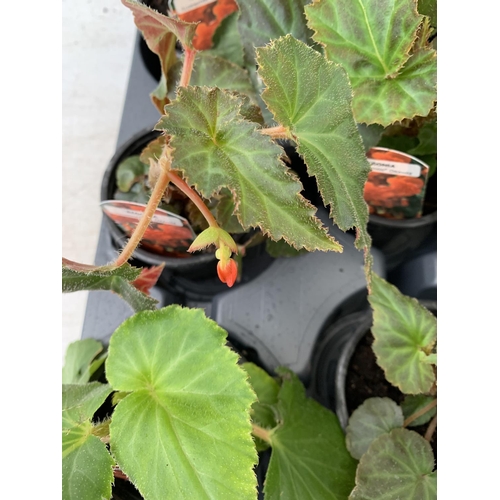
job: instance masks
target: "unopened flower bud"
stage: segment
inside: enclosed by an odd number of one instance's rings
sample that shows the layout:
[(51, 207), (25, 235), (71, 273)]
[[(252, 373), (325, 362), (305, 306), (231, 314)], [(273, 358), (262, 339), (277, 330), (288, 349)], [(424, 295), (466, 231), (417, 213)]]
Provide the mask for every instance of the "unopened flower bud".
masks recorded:
[(217, 272), (220, 280), (228, 285), (228, 287), (232, 287), (236, 280), (238, 273), (238, 267), (235, 261), (231, 258), (226, 261), (222, 260), (218, 262), (217, 267)]

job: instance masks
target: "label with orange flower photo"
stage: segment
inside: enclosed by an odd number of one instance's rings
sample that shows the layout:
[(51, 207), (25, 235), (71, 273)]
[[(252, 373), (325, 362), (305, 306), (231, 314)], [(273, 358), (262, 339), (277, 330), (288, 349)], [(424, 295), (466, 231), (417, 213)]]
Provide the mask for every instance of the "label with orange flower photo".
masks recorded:
[(371, 168), (364, 190), (364, 197), (369, 207), (370, 214), (395, 219), (416, 218), (421, 217), (429, 168), (426, 164), (414, 157), (402, 152), (385, 148), (376, 147), (370, 149), (367, 154), (367, 158), (370, 164)]
[[(141, 242), (141, 247), (161, 255), (170, 256), (180, 256), (179, 253), (185, 253), (196, 237), (196, 235), (187, 219), (164, 210), (157, 208)], [(117, 200), (108, 200), (100, 204), (104, 214), (110, 218), (129, 238), (137, 225), (146, 207), (147, 206), (139, 203)]]

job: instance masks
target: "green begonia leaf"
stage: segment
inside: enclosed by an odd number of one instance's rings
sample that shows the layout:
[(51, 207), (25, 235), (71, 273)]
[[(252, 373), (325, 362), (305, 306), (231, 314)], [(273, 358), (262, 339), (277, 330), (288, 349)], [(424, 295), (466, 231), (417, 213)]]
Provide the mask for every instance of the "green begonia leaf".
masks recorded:
[[(423, 395), (407, 395), (401, 405), (405, 419), (416, 413), (425, 407), (435, 399), (435, 397)], [(428, 422), (435, 416), (438, 408), (434, 407), (407, 425), (410, 427), (414, 427), (426, 424)]]
[(429, 17), (431, 22), (431, 26), (437, 29), (437, 0), (418, 0), (418, 12)]
[(432, 355), (436, 340), (437, 330), (437, 321), (430, 311), (419, 304), (417, 300), (403, 295), (398, 289), (373, 273), (371, 282), (372, 290), (368, 298), (373, 311), (373, 323), (372, 332), (374, 337), (373, 350), (377, 358), (377, 363), (382, 367), (389, 382), (398, 387), (404, 394), (413, 394), (426, 393), (430, 391), (435, 380), (433, 366), (427, 362), (427, 358)]
[(416, 2), (405, 0), (385, 0), (381, 1), (363, 0), (354, 3), (349, 0), (319, 0), (304, 8), (309, 25), (315, 32), (313, 38), (324, 46), (326, 56), (331, 60), (342, 65), (348, 73), (354, 92), (353, 108), (356, 121), (386, 125), (415, 115), (426, 116), (432, 108), (436, 99), (436, 53), (425, 45), (416, 47), (417, 31), (424, 17), (417, 13)]
[(352, 93), (346, 73), (340, 66), (330, 62), (310, 47), (288, 35), (273, 42), (267, 47), (258, 50), (259, 73), (267, 86), (262, 96), (279, 123), (290, 130), (298, 145), (297, 150), (306, 163), (309, 175), (315, 177), (325, 205), (330, 205), (330, 216), (343, 231), (353, 227), (358, 229), (357, 247), (370, 247), (370, 238), (366, 230), (368, 218), (368, 209), (363, 196), (363, 188), (370, 170), (362, 142), (352, 114), (351, 103)]
[(96, 267), (89, 266), (89, 269), (70, 267), (63, 263), (62, 270), (62, 289), (63, 293), (75, 292), (85, 290), (111, 290), (119, 295), (136, 311), (156, 309), (158, 301), (140, 291), (133, 286), (132, 282), (139, 276), (141, 269), (135, 268), (126, 263), (117, 268), (111, 269), (108, 266)]
[(430, 444), (416, 432), (405, 429), (394, 429), (390, 433), (382, 435), (373, 442), (368, 450), (360, 460), (356, 474), (356, 486), (349, 497), (349, 500), (397, 500), (404, 499), (435, 500), (437, 496), (437, 472), (433, 472), (434, 466), (434, 456)]
[[(268, 430), (273, 428), (277, 425), (274, 407), (278, 402), (278, 394), (280, 387), (276, 380), (260, 367), (250, 362), (246, 362), (240, 366), (249, 374), (249, 382), (257, 396), (257, 400), (252, 404), (251, 415), (252, 422), (261, 427)], [(258, 451), (262, 451), (268, 448), (269, 444), (258, 438), (255, 438)]]
[(220, 193), (216, 208), (216, 219), (221, 227), (228, 232), (233, 234), (244, 233), (245, 231), (238, 220), (237, 216), (234, 215), (235, 205), (232, 194), (227, 188), (223, 188)]
[(239, 66), (223, 58), (203, 52), (197, 55), (190, 81), (190, 85), (195, 86), (217, 87), (223, 89), (231, 90), (248, 96), (256, 103), (256, 97), (254, 87), (247, 71)]
[(298, 249), (303, 247), (309, 250), (340, 251), (341, 247), (329, 234), (314, 215), (316, 210), (300, 193), (302, 187), (299, 181), (280, 160), (283, 149), (258, 131), (255, 124), (243, 119), (239, 112), (242, 102), (237, 96), (216, 88), (188, 87), (179, 89), (177, 100), (165, 108), (166, 116), (161, 119), (156, 128), (165, 131), (172, 136), (170, 144), (174, 150), (172, 168), (182, 170), (184, 179), (208, 199), (217, 194), (225, 186), (232, 191), (235, 202), (235, 212), (243, 228), (259, 227), (275, 241), (283, 238)]
[(225, 345), (227, 333), (200, 311), (173, 305), (162, 309), (138, 313), (124, 322), (111, 337), (106, 368), (107, 377), (114, 390), (132, 392), (117, 403), (110, 426), (110, 439), (111, 449), (119, 465), (147, 500), (171, 498), (176, 500), (187, 499), (256, 499), (256, 479), (252, 469), (258, 458), (252, 438), (249, 412), (255, 396), (246, 380), (246, 374), (237, 364), (237, 355)]
[(381, 139), (384, 128), (380, 125), (376, 124), (368, 125), (361, 123), (362, 124), (357, 124), (359, 133), (360, 133), (363, 143), (365, 151), (366, 152), (371, 148), (377, 146)]
[(346, 446), (353, 457), (359, 460), (368, 449), (371, 443), (381, 435), (389, 432), (393, 429), (403, 427), (404, 419), (402, 410), (395, 402), (388, 398), (369, 398), (351, 414), (346, 431)]
[(356, 462), (350, 455), (346, 448), (344, 435), (336, 416), (317, 402), (305, 396), (304, 387), (296, 376), (288, 370), (282, 368), (277, 370), (284, 379), (278, 397), (278, 409), (281, 421), (277, 428), (271, 432), (271, 441), (272, 453), (264, 488), (265, 500), (291, 500), (346, 499), (354, 485)]
[(266, 250), (271, 256), (275, 258), (284, 257), (295, 257), (307, 253), (307, 250), (302, 249), (298, 250), (289, 245), (286, 241), (282, 240), (277, 241), (270, 240), (266, 240)]
[(251, 2), (245, 1), (239, 1), (240, 15), (238, 25), (241, 35), (247, 64), (254, 64), (255, 56), (255, 47), (264, 46), (272, 40), (288, 34), (306, 43), (313, 44), (312, 31), (308, 28), (304, 14), (304, 6), (311, 0), (255, 0)]
[(71, 343), (67, 348), (65, 358), (65, 364), (62, 371), (62, 384), (84, 384), (88, 382), (93, 372), (91, 372), (91, 365), (94, 372), (98, 365), (91, 363), (94, 359), (103, 349), (102, 343), (96, 340), (88, 338)]
[(418, 144), (413, 148), (408, 151), (408, 153), (413, 155), (420, 156), (428, 155), (437, 154), (437, 121), (432, 122), (424, 124), (419, 131), (418, 138)]
[(85, 385), (64, 384), (62, 390), (62, 459), (62, 491), (64, 500), (80, 500), (109, 499), (111, 495), (111, 484), (113, 477), (112, 467), (114, 463), (104, 443), (92, 434), (93, 427), (90, 421), (96, 411), (103, 403), (112, 390), (109, 385), (93, 382)]
[[(88, 422), (79, 427), (75, 427), (63, 434), (62, 486), (62, 500), (107, 500), (111, 498), (111, 487), (113, 479), (113, 469), (114, 461), (107, 450), (106, 445), (97, 437), (91, 434), (92, 425)], [(64, 449), (71, 450), (65, 453)]]
[(107, 384), (102, 384), (98, 382), (92, 382), (85, 384), (63, 384), (62, 389), (62, 401), (63, 429), (69, 429), (90, 420), (99, 407), (102, 405), (106, 398), (111, 392), (111, 387)]

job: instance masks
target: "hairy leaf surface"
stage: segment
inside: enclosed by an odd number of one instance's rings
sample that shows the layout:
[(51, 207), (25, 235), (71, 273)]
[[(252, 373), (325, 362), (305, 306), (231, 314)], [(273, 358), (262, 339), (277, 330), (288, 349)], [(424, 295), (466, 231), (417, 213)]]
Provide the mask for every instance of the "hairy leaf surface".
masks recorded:
[(356, 486), (348, 500), (391, 500), (404, 499), (437, 500), (437, 472), (433, 472), (434, 466), (434, 456), (430, 444), (421, 436), (415, 432), (405, 429), (394, 429), (389, 434), (385, 434), (376, 439), (361, 459), (356, 474)]
[(336, 416), (317, 402), (305, 396), (305, 390), (298, 378), (291, 371), (282, 368), (276, 371), (284, 378), (278, 397), (278, 407), (281, 423), (271, 434), (272, 453), (264, 489), (266, 500), (314, 500), (326, 498), (334, 500), (346, 499), (354, 485), (356, 462), (350, 455), (346, 448), (344, 435)]
[(351, 415), (346, 431), (346, 446), (353, 457), (359, 460), (363, 454), (367, 451), (371, 443), (381, 435), (389, 432), (395, 428), (402, 428), (404, 421), (402, 409), (392, 400), (388, 398), (380, 398), (379, 397), (366, 399)]
[(436, 52), (424, 47), (411, 53), (417, 38), (417, 30), (424, 17), (417, 13), (415, 0), (384, 0), (376, 2), (369, 0), (318, 0), (305, 8), (309, 25), (315, 32), (313, 38), (324, 46), (326, 55), (329, 59), (342, 65), (346, 69), (352, 84), (354, 93), (353, 110), (357, 122), (388, 124), (418, 115), (427, 116), (436, 98)]
[(289, 35), (271, 43), (267, 48), (258, 49), (259, 73), (267, 86), (262, 96), (280, 124), (289, 128), (298, 145), (297, 149), (307, 165), (308, 173), (316, 178), (320, 192), (326, 205), (330, 205), (330, 216), (343, 231), (356, 226), (359, 230), (358, 247), (370, 247), (370, 238), (366, 230), (368, 218), (368, 209), (363, 196), (363, 188), (370, 170), (361, 139), (352, 113), (351, 102), (352, 93), (346, 73), (340, 66), (330, 62), (308, 46)]
[(97, 266), (82, 266), (78, 269), (71, 264), (65, 264), (63, 259), (62, 274), (62, 292), (66, 293), (85, 290), (111, 290), (119, 295), (136, 311), (156, 309), (157, 300), (141, 292), (131, 284), (140, 274), (142, 269), (132, 267), (127, 263), (117, 268), (111, 269), (107, 266), (95, 267)]
[(249, 411), (255, 397), (246, 380), (246, 374), (237, 364), (237, 355), (225, 345), (227, 333), (198, 309), (189, 309), (174, 305), (157, 311), (143, 311), (125, 321), (111, 337), (106, 368), (108, 380), (115, 390), (131, 392), (116, 405), (110, 427), (112, 451), (122, 469), (146, 498), (151, 500), (168, 498), (183, 499), (256, 499), (256, 480), (252, 469), (257, 457), (251, 434)]
[(378, 364), (382, 367), (389, 382), (398, 387), (404, 394), (416, 394), (429, 392), (435, 380), (434, 370), (431, 364), (435, 361), (433, 353), (437, 334), (437, 320), (429, 310), (419, 304), (417, 300), (404, 295), (395, 287), (375, 274), (372, 274), (372, 293), (367, 297), (373, 310), (373, 323), (372, 332), (374, 337), (373, 350), (376, 355)]
[(298, 180), (280, 160), (283, 149), (258, 131), (255, 123), (244, 120), (239, 112), (243, 101), (235, 95), (216, 88), (210, 89), (203, 87), (179, 88), (178, 99), (166, 107), (166, 116), (161, 119), (156, 128), (165, 131), (172, 136), (170, 145), (174, 148), (172, 167), (181, 170), (186, 181), (193, 186), (207, 199), (218, 193), (223, 187), (229, 188), (233, 194), (236, 214), (243, 228), (259, 227), (275, 241), (283, 238), (298, 249), (303, 247), (309, 250), (341, 250), (341, 246), (330, 236), (314, 214), (316, 210), (300, 193), (302, 186)]

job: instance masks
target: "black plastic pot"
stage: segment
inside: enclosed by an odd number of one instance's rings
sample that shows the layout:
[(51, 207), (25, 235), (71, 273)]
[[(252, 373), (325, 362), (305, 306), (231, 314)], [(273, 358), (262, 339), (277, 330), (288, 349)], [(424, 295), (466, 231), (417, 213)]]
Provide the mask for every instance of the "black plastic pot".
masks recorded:
[[(313, 360), (311, 392), (319, 402), (333, 411), (337, 416), (343, 429), (348, 425), (349, 414), (346, 396), (346, 379), (350, 362), (358, 344), (370, 330), (373, 322), (372, 310), (368, 308), (366, 310), (348, 315), (331, 325), (325, 332), (321, 342), (316, 350)], [(436, 315), (437, 309), (437, 301), (420, 301), (420, 303)]]

